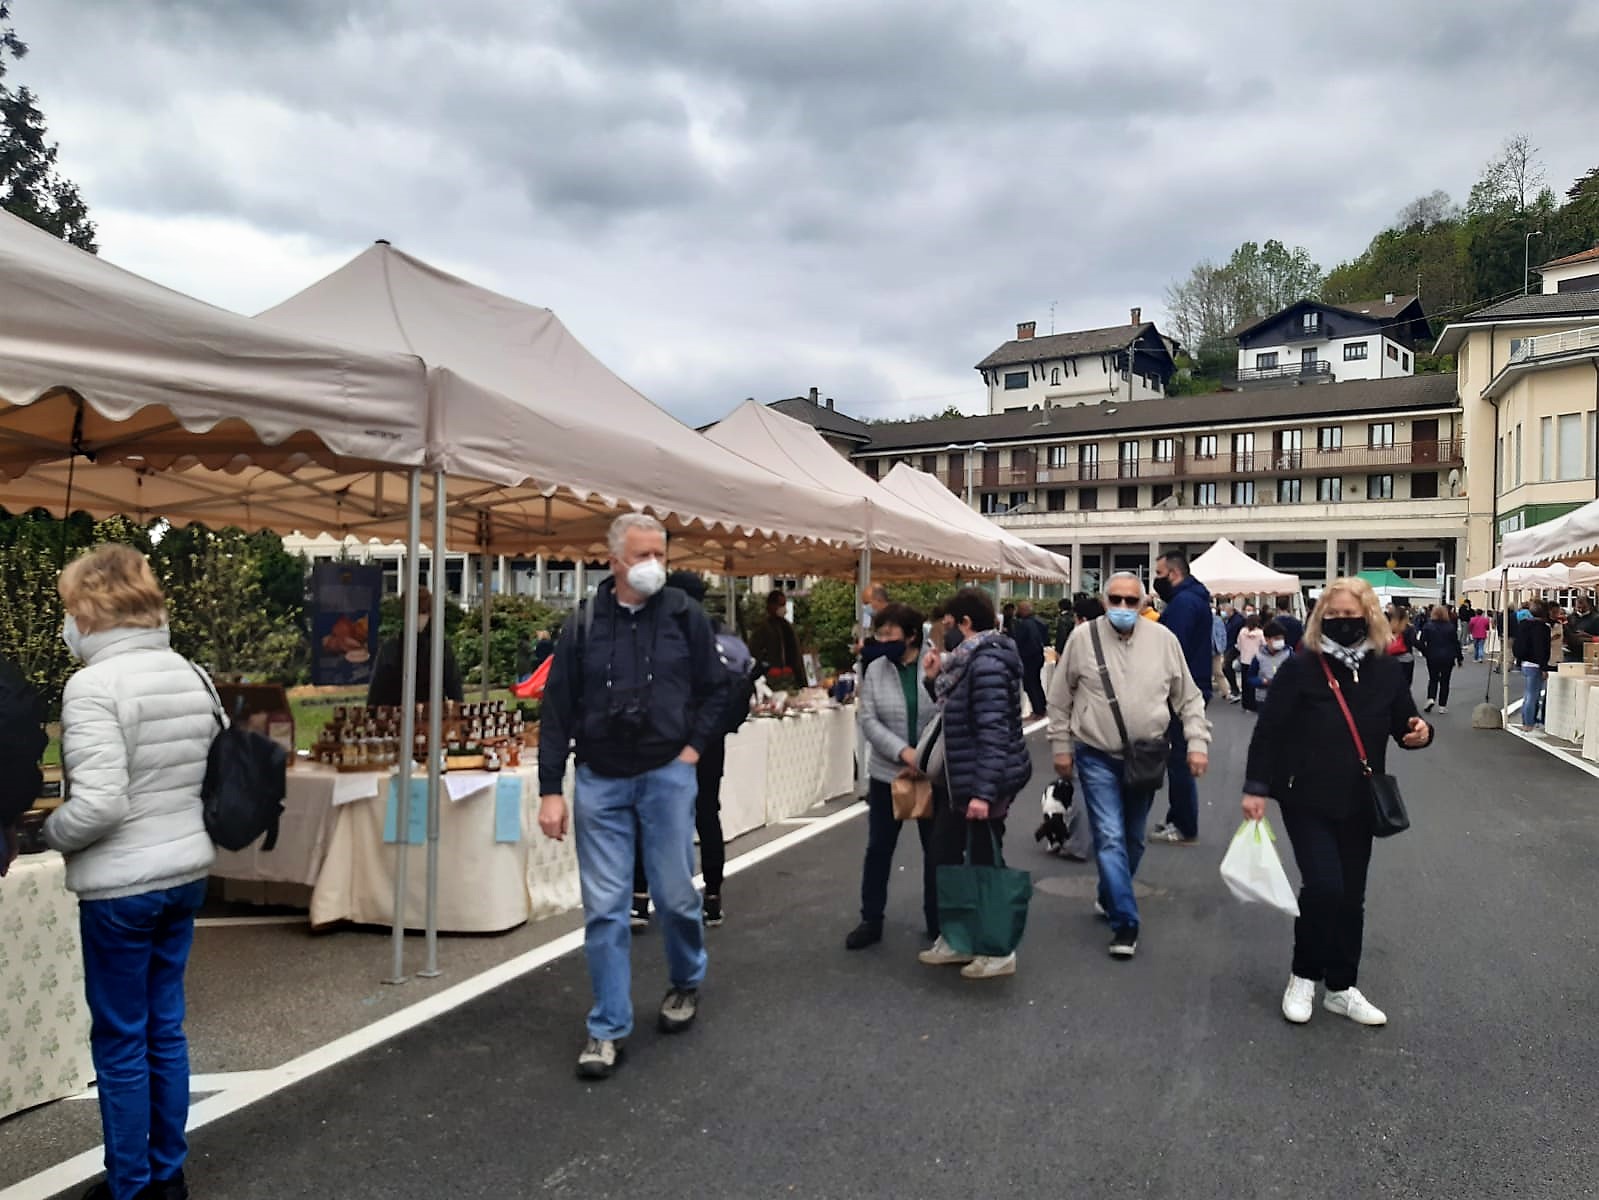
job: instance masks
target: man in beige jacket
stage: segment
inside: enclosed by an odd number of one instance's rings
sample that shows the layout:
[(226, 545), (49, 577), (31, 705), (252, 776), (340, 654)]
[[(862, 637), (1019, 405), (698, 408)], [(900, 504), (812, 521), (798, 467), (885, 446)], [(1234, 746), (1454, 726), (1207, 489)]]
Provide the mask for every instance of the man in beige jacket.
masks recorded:
[[(1048, 697), (1049, 733), (1057, 775), (1069, 779), (1075, 766), (1094, 837), (1099, 879), (1098, 909), (1112, 925), (1111, 956), (1128, 960), (1136, 953), (1139, 918), (1132, 882), (1144, 849), (1145, 829), (1154, 789), (1135, 791), (1123, 786), (1127, 743), (1166, 738), (1172, 714), (1180, 720), (1189, 747), (1188, 765), (1195, 780), (1206, 773), (1211, 732), (1201, 692), (1195, 684), (1177, 638), (1163, 625), (1138, 619), (1146, 598), (1141, 580), (1128, 572), (1111, 576), (1105, 596), (1106, 616), (1075, 628), (1051, 682)], [(1103, 680), (1107, 674), (1125, 729), (1124, 735)]]

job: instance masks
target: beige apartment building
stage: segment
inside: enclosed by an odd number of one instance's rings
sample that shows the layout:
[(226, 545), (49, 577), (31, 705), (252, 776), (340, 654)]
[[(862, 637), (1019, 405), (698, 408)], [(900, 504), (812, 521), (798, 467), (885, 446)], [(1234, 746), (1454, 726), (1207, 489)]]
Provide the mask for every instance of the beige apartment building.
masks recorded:
[(1446, 327), (1437, 344), (1437, 352), (1456, 354), (1459, 401), (1464, 422), (1472, 433), (1467, 449), (1468, 494), (1466, 576), (1491, 569), (1504, 535), (1549, 520), (1599, 497), (1599, 304), (1599, 252), (1597, 248), (1541, 266), (1542, 291), (1484, 308)]
[(867, 474), (879, 477), (901, 461), (934, 475), (979, 510), (1022, 537), (1071, 556), (1077, 576), (1073, 590), (1094, 590), (1110, 570), (1148, 571), (1154, 557), (1167, 548), (1198, 552), (1223, 536), (1277, 569), (1298, 573), (1308, 588), (1345, 572), (1389, 566), (1414, 582), (1436, 583), (1446, 593), (1466, 556), (1466, 515), (1462, 419), (1454, 375), (1424, 375), (1403, 378), (1298, 383), (1205, 395), (1012, 411), (985, 416), (872, 426), (871, 441), (852, 455)]

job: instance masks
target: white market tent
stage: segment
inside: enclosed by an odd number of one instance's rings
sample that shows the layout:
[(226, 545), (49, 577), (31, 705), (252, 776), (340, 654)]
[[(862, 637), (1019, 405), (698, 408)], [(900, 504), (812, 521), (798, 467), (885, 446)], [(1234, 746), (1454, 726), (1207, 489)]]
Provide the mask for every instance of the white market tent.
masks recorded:
[(1072, 580), (1070, 559), (1025, 540), (984, 518), (931, 475), (900, 462), (880, 482), (883, 488), (951, 527), (968, 529), (990, 538), (997, 538), (1003, 549), (1004, 565), (1003, 574), (1047, 582), (1069, 584)]
[(1599, 501), (1593, 501), (1556, 519), (1505, 535), (1501, 548), (1502, 566), (1528, 566), (1575, 560), (1599, 548)]
[(1496, 593), (1505, 585), (1511, 590), (1558, 590), (1599, 584), (1599, 565), (1587, 562), (1568, 563), (1558, 562), (1545, 566), (1510, 566), (1502, 564), (1485, 573), (1465, 580), (1458, 589), (1463, 593)]
[(1190, 562), (1190, 573), (1207, 587), (1213, 595), (1294, 595), (1300, 592), (1300, 580), (1297, 575), (1279, 572), (1253, 558), (1227, 539), (1221, 539)]
[(733, 413), (705, 431), (704, 436), (712, 442), (773, 473), (867, 502), (867, 545), (877, 555), (900, 554), (928, 564), (986, 574), (1003, 574), (1005, 566), (1001, 543), (994, 534), (940, 522), (886, 489), (848, 462), (810, 426), (750, 400), (740, 405)]

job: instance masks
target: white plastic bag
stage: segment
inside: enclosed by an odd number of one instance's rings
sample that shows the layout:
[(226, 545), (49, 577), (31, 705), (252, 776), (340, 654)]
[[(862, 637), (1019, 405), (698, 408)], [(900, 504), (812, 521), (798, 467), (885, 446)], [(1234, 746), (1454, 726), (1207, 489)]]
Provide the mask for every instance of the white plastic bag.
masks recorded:
[(1275, 848), (1275, 836), (1268, 821), (1262, 820), (1246, 820), (1240, 826), (1221, 864), (1220, 872), (1230, 891), (1239, 899), (1248, 902), (1262, 902), (1298, 918), (1300, 914), (1297, 898)]

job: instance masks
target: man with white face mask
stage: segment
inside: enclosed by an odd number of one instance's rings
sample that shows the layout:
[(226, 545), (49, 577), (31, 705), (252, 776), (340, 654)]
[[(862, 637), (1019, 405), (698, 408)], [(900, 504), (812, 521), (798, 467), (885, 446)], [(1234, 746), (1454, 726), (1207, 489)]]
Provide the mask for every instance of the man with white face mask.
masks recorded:
[(586, 923), (586, 951), (595, 1001), (588, 1017), (588, 1040), (577, 1065), (580, 1076), (600, 1080), (612, 1074), (633, 1024), (630, 961), (635, 836), (642, 840), (646, 871), (664, 937), (670, 986), (658, 1016), (663, 1032), (679, 1032), (694, 1023), (706, 962), (701, 900), (692, 883), (698, 758), (720, 730), (729, 685), (709, 619), (681, 590), (665, 587), (666, 532), (657, 520), (642, 514), (627, 514), (613, 522), (609, 535), (611, 575), (571, 618), (557, 648), (543, 704), (539, 758), (541, 830), (550, 838), (562, 840), (568, 831), (568, 808), (561, 789), (568, 755), (575, 750), (577, 770), (573, 817)]

